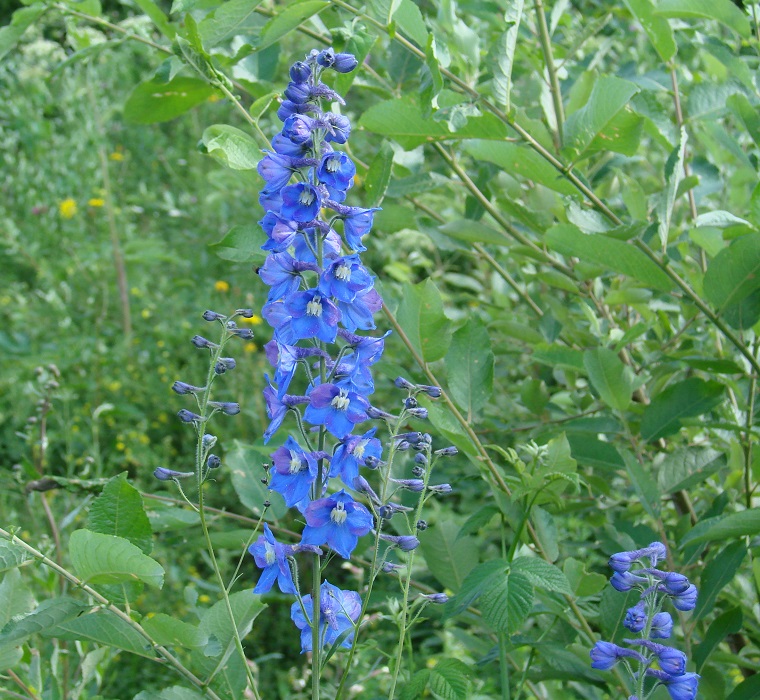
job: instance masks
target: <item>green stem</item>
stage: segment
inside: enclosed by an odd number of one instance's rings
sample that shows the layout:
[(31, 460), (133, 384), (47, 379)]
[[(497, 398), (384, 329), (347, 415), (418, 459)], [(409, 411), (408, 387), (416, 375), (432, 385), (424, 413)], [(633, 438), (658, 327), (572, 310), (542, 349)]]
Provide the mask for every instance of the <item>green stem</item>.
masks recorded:
[(560, 87), (557, 72), (554, 63), (552, 48), (542, 0), (535, 0), (535, 7), (539, 31), (539, 37), (549, 80), (550, 89), (552, 97), (556, 123), (555, 145), (558, 152), (561, 148), (563, 143), (563, 134), (564, 112)]
[(73, 574), (15, 535), (0, 528), (0, 537), (22, 548), (38, 561), (51, 569), (76, 587), (81, 589), (95, 600), (102, 606), (120, 618), (144, 638), (151, 648), (181, 675), (212, 700), (221, 700), (213, 690), (209, 688), (164, 647), (155, 643), (149, 634), (137, 622), (94, 589)]

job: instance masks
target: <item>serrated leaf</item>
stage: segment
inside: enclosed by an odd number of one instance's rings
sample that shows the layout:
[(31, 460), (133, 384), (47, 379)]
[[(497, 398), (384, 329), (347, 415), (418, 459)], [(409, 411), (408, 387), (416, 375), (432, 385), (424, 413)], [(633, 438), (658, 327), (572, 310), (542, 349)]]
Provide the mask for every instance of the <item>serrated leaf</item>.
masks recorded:
[(64, 596), (43, 601), (40, 605), (28, 614), (7, 623), (0, 633), (0, 647), (14, 643), (18, 644), (33, 634), (38, 633), (61, 623), (75, 618), (84, 612), (89, 607), (71, 598)]
[(52, 627), (44, 630), (43, 636), (59, 638), (65, 640), (75, 640), (92, 642), (124, 650), (151, 659), (156, 658), (151, 646), (143, 636), (126, 622), (109, 610), (103, 610), (63, 621)]
[(471, 669), (460, 660), (449, 658), (445, 658), (438, 661), (430, 670), (429, 685), (431, 691), (445, 700), (466, 700), (470, 697), (471, 689), (470, 677), (472, 673)]
[(523, 0), (515, 0), (508, 5), (504, 18), (507, 28), (496, 41), (492, 53), (494, 62), (492, 67), (493, 73), (493, 90), (495, 99), (498, 105), (503, 108), (508, 114), (510, 110), (510, 99), (512, 84), (512, 72), (520, 22), (524, 4)]
[(432, 362), (445, 356), (451, 341), (450, 322), (443, 310), (443, 303), (439, 292), (432, 280), (428, 279), (416, 285), (405, 284), (403, 288), (401, 302), (396, 313), (397, 320), (414, 349), (425, 362)]
[(534, 587), (566, 595), (572, 595), (572, 590), (564, 573), (556, 566), (542, 559), (531, 557), (518, 557), (512, 561), (511, 571), (517, 571), (526, 577)]
[(689, 448), (682, 448), (668, 455), (658, 468), (658, 484), (660, 491), (664, 494), (674, 493), (679, 490), (687, 490), (705, 480), (725, 466), (726, 460), (724, 453), (713, 449)]
[(209, 248), (221, 259), (239, 263), (250, 263), (256, 266), (262, 265), (266, 259), (267, 253), (260, 248), (268, 241), (267, 236), (258, 224), (244, 224), (235, 226), (228, 231), (223, 238), (215, 243), (209, 244)]
[(29, 558), (25, 550), (21, 547), (5, 540), (0, 540), (0, 573), (16, 568)]
[(616, 77), (606, 76), (598, 79), (595, 83), (588, 101), (583, 107), (569, 116), (565, 123), (565, 147), (575, 161), (579, 159), (586, 151), (597, 137), (601, 133), (607, 128), (615, 117), (623, 110), (630, 100), (640, 89), (631, 82)]
[(400, 695), (400, 700), (416, 700), (421, 697), (427, 686), (431, 673), (429, 669), (421, 669), (415, 673), (409, 681), (403, 684)]
[(716, 516), (700, 522), (682, 538), (679, 546), (682, 548), (689, 545), (707, 542), (735, 539), (740, 537), (757, 535), (760, 531), (760, 508), (753, 508), (731, 514)]
[(669, 18), (692, 19), (713, 19), (734, 30), (743, 37), (748, 38), (751, 32), (749, 20), (746, 15), (729, 0), (660, 0), (654, 14)]
[(487, 330), (478, 317), (473, 316), (459, 329), (453, 334), (451, 343), (445, 359), (451, 396), (468, 417), (480, 411), (490, 399), (493, 388), (494, 355), (491, 349), (491, 341)]
[(69, 542), (69, 551), (73, 568), (82, 580), (88, 583), (103, 584), (113, 584), (139, 580), (149, 585), (160, 589), (163, 585), (164, 570), (159, 563), (142, 553), (138, 547), (124, 538), (83, 530), (78, 530), (72, 533)]
[(36, 3), (27, 7), (23, 7), (16, 9), (9, 24), (0, 28), (0, 61), (14, 48), (28, 28), (40, 18), (47, 8), (44, 3)]
[(216, 93), (216, 89), (206, 82), (195, 78), (179, 76), (165, 84), (154, 79), (140, 84), (132, 91), (124, 106), (123, 115), (126, 121), (136, 124), (149, 124), (168, 121), (180, 116), (194, 107), (202, 103)]
[(545, 240), (551, 249), (566, 256), (578, 257), (581, 261), (601, 265), (615, 272), (629, 276), (645, 284), (649, 287), (663, 291), (671, 291), (673, 284), (665, 273), (642, 252), (629, 243), (603, 235), (587, 235), (571, 224), (557, 224), (547, 231)]
[(509, 635), (517, 633), (533, 608), (534, 592), (529, 579), (521, 572), (510, 570), (506, 576), (491, 577), (484, 591), (478, 599), (478, 604), (484, 619), (495, 631)]
[(592, 385), (599, 394), (603, 402), (616, 411), (625, 411), (630, 404), (633, 388), (632, 378), (629, 371), (615, 352), (607, 348), (600, 347), (593, 350), (589, 350), (584, 353), (584, 365)]
[(760, 232), (743, 236), (721, 251), (710, 263), (704, 276), (704, 292), (707, 299), (716, 309), (721, 310), (739, 303), (760, 288)]
[(411, 97), (405, 97), (375, 104), (365, 111), (359, 121), (359, 126), (378, 134), (392, 138), (408, 151), (424, 143), (455, 139), (503, 139), (506, 135), (506, 128), (494, 115), (488, 114), (469, 118), (463, 127), (454, 132), (450, 131), (447, 123), (426, 117), (421, 108)]
[(667, 19), (655, 13), (656, 9), (649, 0), (625, 0), (625, 4), (644, 29), (651, 43), (664, 63), (671, 60), (677, 51), (677, 47), (672, 29)]
[(11, 569), (0, 579), (0, 631), (14, 617), (27, 613), (34, 607), (34, 598), (29, 587), (23, 583), (20, 572), (16, 569)]
[(158, 613), (141, 621), (141, 625), (156, 643), (161, 645), (180, 646), (191, 648), (202, 648), (208, 643), (208, 635), (201, 632), (197, 626), (182, 621), (162, 613)]
[(288, 5), (265, 25), (261, 31), (260, 37), (255, 48), (260, 51), (276, 43), (284, 36), (310, 18), (328, 7), (330, 3), (323, 0), (303, 0)]
[(665, 187), (661, 193), (656, 209), (658, 224), (658, 233), (663, 250), (667, 245), (669, 238), (670, 225), (672, 214), (678, 191), (679, 184), (684, 175), (683, 168), (687, 138), (687, 133), (684, 127), (681, 127), (679, 143), (670, 155), (665, 165)]
[(371, 163), (366, 177), (364, 183), (364, 188), (367, 194), (367, 206), (372, 207), (379, 206), (384, 198), (390, 182), (392, 171), (394, 153), (392, 148), (387, 141), (383, 141), (378, 152)]
[(459, 527), (451, 521), (441, 521), (437, 526), (420, 533), (420, 550), (425, 558), (430, 573), (444, 586), (454, 591), (458, 591), (470, 571), (476, 566), (478, 559), (477, 541), (472, 537), (458, 537)]
[(107, 482), (102, 492), (92, 503), (89, 510), (88, 529), (94, 532), (122, 537), (136, 545), (146, 554), (150, 554), (153, 546), (150, 522), (145, 512), (142, 498), (139, 492), (127, 482), (127, 472), (123, 472)]
[(241, 130), (226, 124), (217, 124), (206, 128), (203, 133), (202, 140), (209, 154), (230, 168), (236, 170), (255, 170), (262, 157), (261, 150), (253, 138)]
[(698, 416), (708, 412), (722, 401), (725, 388), (722, 384), (712, 381), (705, 381), (695, 377), (691, 377), (669, 387), (653, 398), (650, 404), (645, 408), (640, 429), (642, 438), (647, 441), (653, 441), (677, 432), (682, 426), (682, 419)]

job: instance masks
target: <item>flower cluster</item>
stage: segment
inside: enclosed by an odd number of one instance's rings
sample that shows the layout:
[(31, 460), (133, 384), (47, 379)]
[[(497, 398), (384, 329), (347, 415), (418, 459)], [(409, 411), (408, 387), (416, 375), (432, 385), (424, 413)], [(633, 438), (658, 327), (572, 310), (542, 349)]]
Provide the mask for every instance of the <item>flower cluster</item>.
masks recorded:
[[(608, 561), (614, 573), (609, 582), (617, 591), (626, 592), (636, 589), (642, 592), (639, 603), (627, 610), (624, 622), (625, 628), (640, 636), (623, 640), (631, 649), (603, 641), (597, 642), (590, 653), (593, 669), (610, 670), (621, 659), (632, 677), (636, 691), (628, 700), (645, 700), (659, 684), (665, 686), (673, 700), (695, 700), (700, 675), (686, 672), (687, 659), (684, 653), (674, 648), (658, 643), (653, 639), (666, 639), (671, 636), (673, 621), (671, 615), (661, 609), (668, 599), (679, 611), (691, 611), (696, 606), (697, 590), (683, 574), (659, 570), (656, 564), (666, 556), (666, 548), (662, 543), (656, 542), (645, 548), (613, 554)], [(645, 693), (645, 680), (654, 678), (654, 685)], [(631, 663), (637, 664), (637, 670), (632, 669)], [(652, 668), (655, 663), (660, 668)]]

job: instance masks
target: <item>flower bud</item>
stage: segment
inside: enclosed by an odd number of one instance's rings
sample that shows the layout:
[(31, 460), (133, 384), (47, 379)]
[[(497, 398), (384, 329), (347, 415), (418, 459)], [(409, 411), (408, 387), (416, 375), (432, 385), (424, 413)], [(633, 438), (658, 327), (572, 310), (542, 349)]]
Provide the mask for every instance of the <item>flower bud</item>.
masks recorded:
[(376, 419), (395, 420), (394, 416), (371, 405), (366, 412), (369, 418)]
[(186, 409), (181, 409), (177, 414), (181, 421), (187, 423), (197, 423), (202, 421), (202, 417)]
[(436, 604), (444, 604), (448, 602), (449, 598), (447, 594), (440, 592), (442, 593), (425, 594), (421, 594), (420, 598), (426, 599)]
[(420, 453), (416, 453), (414, 457), (414, 463), (421, 466), (424, 466), (428, 464), (428, 460), (425, 454)]
[(236, 365), (236, 361), (232, 358), (220, 358), (215, 365), (214, 370), (215, 374), (220, 375), (225, 373), (226, 371), (235, 369)]
[(229, 329), (231, 334), (244, 340), (251, 340), (255, 337), (253, 331), (248, 328), (236, 328), (232, 329)]
[(240, 413), (240, 407), (239, 403), (235, 402), (225, 402), (209, 401), (207, 405), (227, 415), (236, 415)]
[(179, 381), (175, 381), (171, 387), (174, 392), (180, 395), (194, 394), (202, 391), (205, 389), (202, 387), (198, 387)]
[(443, 448), (435, 451), (434, 454), (441, 456), (453, 456), (458, 454), (458, 449), (454, 446), (448, 446), (450, 447)]
[(207, 459), (206, 465), (210, 469), (218, 469), (221, 465), (221, 459), (216, 455), (210, 454)]
[(404, 400), (404, 407), (407, 409), (415, 408), (418, 407), (418, 403), (415, 397), (410, 397)]
[(292, 81), (298, 83), (303, 83), (308, 81), (311, 76), (311, 68), (305, 63), (301, 61), (297, 61), (290, 68), (289, 74)]
[(409, 490), (413, 492), (421, 492), (424, 488), (424, 481), (420, 479), (390, 479), (395, 483), (399, 484), (403, 488)]
[(442, 392), (440, 388), (436, 386), (426, 385), (418, 385), (418, 389), (422, 390), (422, 391), (432, 398), (438, 398), (441, 396)]
[(426, 521), (421, 519), (417, 521), (416, 525), (416, 529), (419, 531), (423, 531), (427, 529), (428, 525)]
[(421, 407), (416, 407), (418, 408), (407, 409), (407, 412), (412, 416), (419, 419), (423, 420), (428, 418), (428, 409)]
[(153, 473), (154, 477), (160, 480), (165, 481), (189, 478), (194, 476), (196, 472), (181, 472), (161, 467), (157, 467)]
[(204, 320), (211, 322), (219, 320), (224, 320), (226, 317), (223, 315), (218, 313), (211, 310), (205, 310), (202, 316)]
[(218, 345), (214, 343), (199, 335), (194, 335), (191, 341), (195, 347), (202, 349), (206, 348), (210, 349), (214, 349), (218, 347)]
[(244, 308), (242, 309), (237, 309), (235, 313), (243, 318), (249, 319), (253, 318), (254, 314), (253, 310), (248, 308)]
[(411, 551), (415, 549), (419, 546), (419, 540), (414, 536), (394, 536), (385, 534), (381, 534), (380, 539), (389, 542), (394, 546), (398, 547), (403, 551)]
[(442, 484), (434, 485), (429, 485), (428, 490), (434, 493), (441, 494), (446, 494), (451, 493), (453, 489), (450, 484), (446, 483)]
[(410, 382), (404, 378), (399, 376), (394, 380), (394, 384), (397, 388), (409, 390), (410, 391), (415, 389), (415, 385)]
[(217, 441), (217, 437), (211, 434), (204, 434), (202, 441), (202, 445), (204, 449), (209, 449), (213, 448)]
[(420, 465), (415, 465), (412, 469), (412, 475), (417, 478), (422, 477), (424, 476), (425, 472), (426, 471), (424, 467)]
[(332, 69), (340, 73), (348, 73), (354, 70), (358, 65), (357, 59), (351, 53), (338, 53), (334, 55), (334, 62), (332, 66)]

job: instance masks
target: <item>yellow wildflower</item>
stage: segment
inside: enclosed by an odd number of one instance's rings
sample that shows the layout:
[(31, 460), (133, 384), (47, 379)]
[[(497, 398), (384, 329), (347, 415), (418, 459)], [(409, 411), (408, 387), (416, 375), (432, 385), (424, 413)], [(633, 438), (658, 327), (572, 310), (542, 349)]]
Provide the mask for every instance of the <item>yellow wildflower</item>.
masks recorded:
[(225, 293), (229, 291), (230, 287), (229, 283), (223, 280), (215, 281), (214, 289), (219, 292)]
[(205, 594), (201, 594), (198, 598), (198, 602), (203, 603), (205, 604), (210, 602), (211, 600), (209, 596)]
[(258, 348), (258, 347), (254, 342), (249, 342), (244, 345), (244, 350), (246, 353), (250, 353), (255, 352)]
[(105, 204), (105, 200), (101, 198), (92, 198), (88, 200), (88, 204), (90, 207), (94, 207), (99, 208), (104, 206)]
[(66, 219), (70, 219), (74, 217), (77, 213), (77, 204), (75, 200), (71, 198), (67, 198), (59, 203), (59, 212), (61, 216)]
[(114, 161), (119, 162), (124, 161), (124, 154), (118, 151), (115, 151), (109, 155), (109, 158)]
[(255, 325), (260, 325), (262, 322), (262, 318), (255, 314), (249, 318), (245, 317), (240, 317), (240, 322)]
[(213, 103), (217, 102), (221, 100), (221, 96), (219, 94), (215, 93), (209, 96), (207, 100), (208, 102)]

